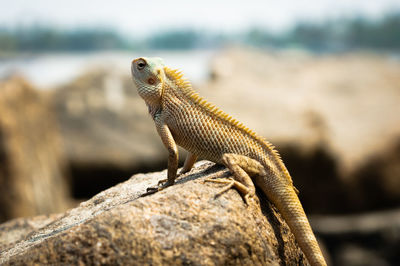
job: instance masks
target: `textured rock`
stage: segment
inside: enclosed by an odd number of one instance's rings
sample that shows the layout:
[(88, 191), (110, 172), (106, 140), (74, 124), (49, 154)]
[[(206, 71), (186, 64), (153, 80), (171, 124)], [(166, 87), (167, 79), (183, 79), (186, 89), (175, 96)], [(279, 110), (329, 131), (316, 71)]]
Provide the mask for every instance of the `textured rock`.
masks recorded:
[(14, 225), (21, 228), (20, 240), (15, 242), (15, 237), (8, 243), (3, 243), (7, 248), (0, 253), (0, 264), (72, 264), (169, 265), (175, 264), (208, 265), (259, 265), (263, 264), (274, 265), (299, 265), (306, 264), (305, 260), (286, 224), (262, 195), (260, 199), (263, 207), (261, 212), (256, 199), (247, 207), (236, 190), (231, 190), (216, 199), (214, 195), (220, 190), (221, 184), (203, 182), (205, 178), (215, 176), (229, 176), (227, 170), (209, 163), (197, 163), (198, 167), (179, 179), (177, 184), (162, 191), (145, 197), (140, 197), (148, 187), (156, 184), (158, 180), (165, 177), (166, 171), (159, 173), (134, 175), (130, 180), (104, 191), (76, 208), (54, 217), (51, 223), (45, 218), (41, 219), (44, 227), (28, 232), (21, 221), (12, 221), (0, 227), (0, 235)]
[(14, 243), (26, 237), (30, 233), (43, 227), (57, 219), (61, 217), (61, 215), (53, 214), (55, 215), (43, 215), (34, 217), (26, 218), (19, 218), (11, 220), (0, 225), (0, 251), (6, 250), (12, 247)]
[(45, 96), (38, 92), (30, 84), (19, 78), (14, 78), (0, 83), (0, 221), (22, 216), (30, 216), (64, 211), (69, 203), (68, 187), (65, 178), (66, 173), (65, 160), (60, 134), (51, 108)]

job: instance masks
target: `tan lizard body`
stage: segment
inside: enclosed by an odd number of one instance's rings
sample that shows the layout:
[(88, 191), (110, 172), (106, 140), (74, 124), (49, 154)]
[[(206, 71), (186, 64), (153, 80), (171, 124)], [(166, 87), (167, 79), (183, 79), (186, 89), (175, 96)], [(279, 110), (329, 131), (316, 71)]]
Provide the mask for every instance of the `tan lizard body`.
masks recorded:
[(326, 265), (325, 261), (297, 195), (290, 176), (278, 153), (271, 144), (200, 97), (193, 91), (189, 82), (185, 80), (179, 72), (166, 67), (160, 58), (140, 58), (133, 60), (131, 68), (133, 79), (139, 94), (144, 100), (155, 123), (158, 133), (169, 153), (168, 164), (168, 180), (165, 186), (173, 185), (177, 175), (178, 163), (177, 144), (189, 151), (189, 155), (185, 162), (182, 173), (189, 171), (198, 157), (222, 164), (228, 167), (233, 174), (235, 179), (229, 187), (236, 186), (245, 196), (246, 200), (255, 194), (255, 190), (251, 177), (267, 196), (270, 201), (275, 205), (286, 221), (311, 265)]

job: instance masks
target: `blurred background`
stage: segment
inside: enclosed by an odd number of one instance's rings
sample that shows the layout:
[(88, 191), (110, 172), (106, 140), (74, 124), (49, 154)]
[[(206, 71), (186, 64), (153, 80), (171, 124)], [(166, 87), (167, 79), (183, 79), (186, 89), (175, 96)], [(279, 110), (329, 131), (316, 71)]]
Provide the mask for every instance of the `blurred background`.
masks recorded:
[(0, 161), (0, 223), (13, 218), (62, 212), (137, 173), (166, 169), (167, 154), (158, 137), (143, 101), (139, 98), (130, 78), (130, 61), (139, 56), (161, 56), (169, 66), (182, 69), (200, 94), (268, 139), (277, 146), (293, 178), (314, 229), (333, 265), (399, 265), (400, 258), (400, 0), (365, 1), (361, 0), (287, 1), (188, 1), (103, 1), (0, 0)]

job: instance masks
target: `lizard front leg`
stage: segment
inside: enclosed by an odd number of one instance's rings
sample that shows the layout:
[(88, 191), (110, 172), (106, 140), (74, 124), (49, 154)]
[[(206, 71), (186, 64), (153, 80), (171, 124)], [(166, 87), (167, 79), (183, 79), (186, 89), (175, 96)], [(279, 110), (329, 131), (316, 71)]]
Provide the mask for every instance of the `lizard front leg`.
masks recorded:
[[(168, 166), (167, 179), (165, 184), (161, 187), (157, 187), (155, 188), (151, 187), (146, 190), (149, 192), (155, 192), (161, 190), (166, 187), (173, 185), (175, 181), (177, 174), (178, 164), (178, 160), (179, 156), (177, 146), (171, 132), (168, 127), (164, 122), (161, 116), (156, 116), (154, 119), (157, 131), (161, 139), (169, 154), (168, 159)], [(165, 182), (165, 180), (161, 180), (158, 184)]]

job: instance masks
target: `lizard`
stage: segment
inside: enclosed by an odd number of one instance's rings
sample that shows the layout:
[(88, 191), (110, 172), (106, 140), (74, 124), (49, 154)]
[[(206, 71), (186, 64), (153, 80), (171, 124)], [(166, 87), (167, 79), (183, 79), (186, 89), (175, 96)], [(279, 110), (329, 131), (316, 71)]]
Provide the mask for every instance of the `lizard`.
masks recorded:
[(200, 96), (192, 88), (191, 84), (180, 71), (166, 66), (161, 58), (155, 57), (150, 58), (140, 57), (132, 61), (131, 65), (132, 79), (140, 97), (145, 101), (158, 133), (164, 145), (168, 151), (168, 161), (167, 180), (158, 190), (173, 185), (177, 176), (178, 166), (178, 145), (186, 149), (189, 153), (179, 174), (187, 173), (199, 157), (216, 163), (225, 165), (233, 175), (233, 179), (215, 181), (229, 184), (220, 193), (234, 187), (242, 194), (247, 204), (249, 198), (255, 196), (255, 183), (275, 206), (282, 215), (295, 237), (301, 249), (304, 253), (310, 265), (327, 265), (318, 244), (299, 199), (297, 195), (298, 191), (294, 186), (291, 177), (278, 152), (272, 144)]

